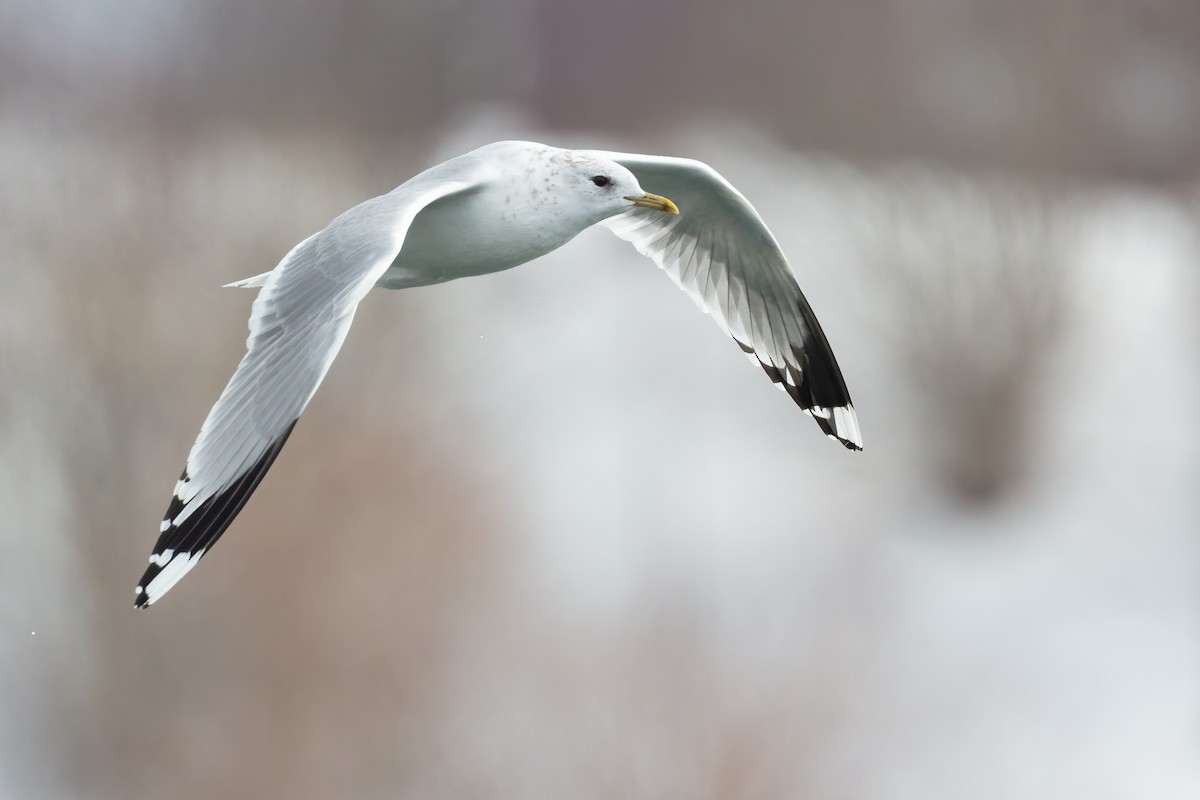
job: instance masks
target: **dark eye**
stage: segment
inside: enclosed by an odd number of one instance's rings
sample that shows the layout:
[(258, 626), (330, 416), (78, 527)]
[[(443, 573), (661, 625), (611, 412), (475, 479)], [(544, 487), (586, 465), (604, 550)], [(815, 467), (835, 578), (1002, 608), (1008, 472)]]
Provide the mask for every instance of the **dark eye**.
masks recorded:
[(598, 175), (591, 178), (594, 184), (599, 187), (605, 187), (610, 185), (611, 181), (609, 177), (602, 175)]

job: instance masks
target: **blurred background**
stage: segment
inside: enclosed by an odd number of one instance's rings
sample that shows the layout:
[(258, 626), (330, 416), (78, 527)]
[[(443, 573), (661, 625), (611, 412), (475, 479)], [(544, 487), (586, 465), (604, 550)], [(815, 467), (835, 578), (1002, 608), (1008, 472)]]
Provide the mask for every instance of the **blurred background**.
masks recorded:
[[(1045, 798), (1194, 798), (1200, 795), (1200, 282), (1200, 6), (1190, 0), (881, 0), (877, 2), (449, 0), (242, 3), (237, 0), (0, 0), (0, 798)], [(242, 354), (252, 293), (219, 286), (262, 271), (338, 213), (447, 157), (500, 138), (693, 156), (710, 162), (754, 201), (784, 247), (834, 346), (858, 408), (867, 450), (854, 455), (829, 442), (657, 268), (605, 231), (589, 231), (553, 255), (509, 273), (367, 298), (342, 353), (270, 475), (216, 550), (151, 612), (134, 612), (132, 595), (193, 436)]]

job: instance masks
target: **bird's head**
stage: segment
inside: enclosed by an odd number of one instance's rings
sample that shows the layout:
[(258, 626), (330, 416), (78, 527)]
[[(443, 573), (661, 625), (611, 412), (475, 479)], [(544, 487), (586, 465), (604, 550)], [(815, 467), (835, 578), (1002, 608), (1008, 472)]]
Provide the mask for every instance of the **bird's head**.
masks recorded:
[(647, 208), (678, 215), (679, 210), (671, 199), (644, 191), (633, 173), (618, 163), (587, 152), (555, 148), (528, 142), (503, 142), (489, 147), (496, 149), (508, 181), (519, 188), (515, 194), (514, 202), (522, 201), (550, 217), (569, 219), (580, 229), (636, 208)]
[(582, 196), (585, 205), (601, 214), (597, 221), (640, 207), (678, 215), (679, 210), (673, 201), (665, 197), (645, 191), (635, 176), (625, 167), (613, 161), (588, 154), (568, 151), (570, 167), (568, 175), (573, 186), (565, 187)]

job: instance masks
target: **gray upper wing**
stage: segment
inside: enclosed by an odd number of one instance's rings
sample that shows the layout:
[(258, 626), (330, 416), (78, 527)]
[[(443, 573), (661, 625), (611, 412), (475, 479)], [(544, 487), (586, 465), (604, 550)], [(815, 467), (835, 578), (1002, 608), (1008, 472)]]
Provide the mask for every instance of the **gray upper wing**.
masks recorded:
[(644, 190), (669, 197), (681, 211), (676, 215), (640, 208), (601, 223), (653, 260), (735, 339), (739, 346), (831, 436), (850, 449), (862, 449), (862, 439), (848, 390), (823, 330), (798, 285), (776, 240), (748, 200), (711, 167), (696, 160), (591, 150), (592, 154), (612, 160), (631, 170)]
[(267, 277), (252, 307), (246, 353), (203, 424), (175, 491), (147, 569), (137, 589), (136, 606), (150, 606), (192, 567), (229, 526), (269, 468), (335, 358), (350, 327), (357, 306), (399, 253), (409, 226), (416, 214), (432, 201), (476, 187), (466, 179), (440, 180), (425, 178), (356, 206), (292, 249)]

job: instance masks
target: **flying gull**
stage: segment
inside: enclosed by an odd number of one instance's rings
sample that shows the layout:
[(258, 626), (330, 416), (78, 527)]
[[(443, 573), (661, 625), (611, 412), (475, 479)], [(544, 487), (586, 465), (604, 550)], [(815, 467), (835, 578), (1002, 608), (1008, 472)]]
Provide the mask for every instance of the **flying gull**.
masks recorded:
[(235, 519), (279, 453), (341, 347), (359, 303), (372, 288), (401, 289), (511, 269), (558, 248), (592, 225), (603, 224), (664, 269), (829, 436), (853, 451), (862, 447), (860, 430), (843, 377), (822, 328), (796, 282), (779, 245), (749, 201), (710, 166), (691, 159), (548, 147), (534, 142), (494, 142), (426, 170), (389, 193), (360, 203), (293, 248), (271, 272), (228, 285), (260, 288), (250, 316), (246, 354), (204, 422), (175, 489), (147, 569), (136, 589), (136, 607), (149, 607), (191, 570)]

